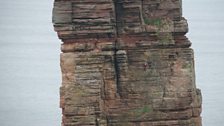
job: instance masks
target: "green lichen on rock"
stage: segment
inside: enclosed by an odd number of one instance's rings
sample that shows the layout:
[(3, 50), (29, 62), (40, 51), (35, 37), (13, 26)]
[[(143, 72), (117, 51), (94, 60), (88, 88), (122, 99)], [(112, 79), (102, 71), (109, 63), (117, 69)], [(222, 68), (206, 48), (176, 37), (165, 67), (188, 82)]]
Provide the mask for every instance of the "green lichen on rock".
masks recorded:
[(158, 31), (157, 36), (158, 40), (160, 44), (164, 45), (173, 44), (174, 42), (173, 37), (171, 33), (159, 33)]
[(152, 106), (147, 105), (145, 106), (144, 106), (141, 108), (135, 110), (136, 114), (139, 114), (140, 115), (152, 112), (154, 110), (150, 107)]
[(162, 20), (158, 18), (152, 19), (151, 19), (144, 17), (144, 23), (148, 25), (151, 25), (159, 27), (162, 25)]

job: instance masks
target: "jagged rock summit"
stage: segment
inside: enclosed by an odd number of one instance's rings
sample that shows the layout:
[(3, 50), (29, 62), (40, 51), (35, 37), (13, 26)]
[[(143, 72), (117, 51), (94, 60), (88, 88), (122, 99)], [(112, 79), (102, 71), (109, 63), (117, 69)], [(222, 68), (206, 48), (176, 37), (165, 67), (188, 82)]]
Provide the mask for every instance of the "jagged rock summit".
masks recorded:
[(188, 25), (186, 20), (182, 16), (182, 4), (181, 0), (55, 0), (53, 12), (53, 21), (55, 30), (63, 43), (61, 47), (62, 52), (61, 57), (62, 83), (60, 91), (60, 106), (63, 111), (62, 125), (65, 126), (201, 126), (201, 95), (200, 90), (196, 88), (195, 81), (194, 61), (193, 50), (190, 48), (191, 44), (185, 35), (188, 31)]

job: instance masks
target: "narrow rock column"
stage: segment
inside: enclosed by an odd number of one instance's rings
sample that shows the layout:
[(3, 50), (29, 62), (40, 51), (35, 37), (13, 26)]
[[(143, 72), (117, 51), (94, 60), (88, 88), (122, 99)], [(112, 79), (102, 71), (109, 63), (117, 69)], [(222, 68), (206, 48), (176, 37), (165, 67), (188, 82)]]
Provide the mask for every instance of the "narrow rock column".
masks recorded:
[(55, 0), (53, 12), (53, 21), (55, 30), (62, 41), (61, 50), (62, 50), (61, 57), (62, 85), (60, 89), (60, 106), (63, 112), (62, 126), (165, 126), (201, 126), (201, 95), (200, 90), (196, 88), (195, 82), (194, 59), (193, 51), (190, 47), (191, 43), (185, 35), (188, 31), (187, 21), (182, 16), (182, 4), (181, 0), (84, 0)]

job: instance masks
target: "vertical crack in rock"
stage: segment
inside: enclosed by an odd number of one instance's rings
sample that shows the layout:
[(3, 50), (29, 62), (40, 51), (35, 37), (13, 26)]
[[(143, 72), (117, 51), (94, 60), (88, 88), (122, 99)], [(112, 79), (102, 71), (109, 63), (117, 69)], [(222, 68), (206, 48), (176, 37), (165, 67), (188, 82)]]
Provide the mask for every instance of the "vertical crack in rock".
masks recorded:
[(123, 2), (124, 4), (123, 0), (114, 0), (115, 13), (116, 17), (116, 33), (118, 38), (119, 36), (120, 35), (122, 31), (121, 30), (123, 26), (123, 23), (122, 18), (124, 15), (123, 9), (124, 11), (123, 6)]
[(116, 38), (115, 42), (114, 55), (114, 64), (115, 70), (116, 82), (117, 92), (120, 96), (121, 88), (120, 84), (119, 81), (120, 83), (119, 79), (120, 73), (118, 64), (117, 55), (117, 51), (118, 51), (116, 47), (117, 45), (117, 41), (118, 41)]
[(118, 45), (119, 31), (120, 27), (122, 27), (122, 23), (120, 19), (122, 15), (122, 4), (120, 0), (114, 0), (113, 3), (114, 1), (114, 5), (115, 11), (114, 9), (115, 13), (114, 11), (115, 15), (115, 33), (116, 31), (115, 36), (115, 40), (114, 44), (115, 42), (114, 51), (114, 62), (115, 70), (116, 78), (117, 92), (119, 95), (120, 96), (121, 89), (120, 80), (119, 82), (120, 77), (118, 76), (120, 76), (120, 72), (118, 63), (117, 54), (118, 48), (117, 50)]

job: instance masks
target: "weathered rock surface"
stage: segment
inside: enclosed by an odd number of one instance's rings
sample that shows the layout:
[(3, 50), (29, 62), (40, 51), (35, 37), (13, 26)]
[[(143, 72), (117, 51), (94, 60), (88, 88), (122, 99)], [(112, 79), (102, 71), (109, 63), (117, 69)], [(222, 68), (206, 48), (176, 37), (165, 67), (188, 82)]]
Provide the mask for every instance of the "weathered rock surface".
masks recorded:
[(201, 95), (200, 90), (196, 88), (195, 81), (194, 61), (193, 50), (189, 48), (191, 44), (185, 35), (188, 31), (187, 21), (182, 16), (181, 0), (80, 0), (55, 0), (53, 14), (53, 19), (54, 27), (63, 43), (61, 47), (62, 52), (61, 57), (62, 83), (60, 91), (60, 106), (63, 111), (62, 126), (201, 126)]

